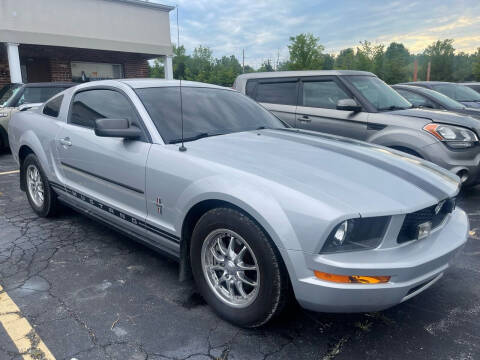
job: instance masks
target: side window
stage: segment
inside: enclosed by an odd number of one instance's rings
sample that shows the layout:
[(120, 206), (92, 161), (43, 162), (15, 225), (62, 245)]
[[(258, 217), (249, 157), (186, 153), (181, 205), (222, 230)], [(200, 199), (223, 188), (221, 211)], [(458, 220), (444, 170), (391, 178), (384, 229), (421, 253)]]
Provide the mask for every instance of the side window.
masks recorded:
[(125, 96), (118, 92), (111, 90), (96, 89), (94, 90), (88, 90), (75, 94), (72, 104), (70, 118), (69, 122), (73, 124), (94, 129), (95, 120), (103, 118), (126, 119), (132, 124), (138, 126), (138, 120), (133, 108)]
[(434, 105), (430, 100), (419, 94), (414, 93), (410, 91), (402, 89), (396, 89), (397, 92), (405, 98), (416, 107), (423, 107), (434, 108)]
[(296, 105), (297, 101), (297, 81), (290, 82), (286, 82), (258, 83), (256, 93), (256, 101), (263, 103), (267, 103), (289, 105)]
[(45, 105), (43, 109), (43, 114), (53, 117), (57, 118), (59, 115), (60, 110), (63, 99), (63, 95), (62, 95), (53, 99), (47, 103)]
[(254, 98), (254, 93), (256, 82), (257, 81), (252, 80), (248, 80), (246, 86), (246, 95), (252, 98)]
[(309, 81), (303, 83), (303, 106), (310, 107), (324, 108), (331, 109), (336, 109), (336, 107), (338, 100), (343, 99), (351, 98), (336, 82), (332, 80), (326, 81)]

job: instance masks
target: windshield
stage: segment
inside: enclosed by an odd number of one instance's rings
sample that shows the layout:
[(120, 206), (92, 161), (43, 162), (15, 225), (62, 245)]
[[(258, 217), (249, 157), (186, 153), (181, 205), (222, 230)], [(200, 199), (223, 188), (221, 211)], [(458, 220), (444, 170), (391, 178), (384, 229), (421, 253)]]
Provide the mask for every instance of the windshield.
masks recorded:
[(480, 94), (474, 90), (466, 86), (452, 83), (453, 84), (444, 84), (432, 85), (433, 89), (455, 100), (463, 102), (480, 102)]
[(447, 109), (464, 109), (465, 107), (466, 106), (457, 101), (437, 91), (436, 91), (429, 89), (423, 89), (421, 90), (431, 97), (435, 99), (439, 103)]
[[(248, 97), (234, 91), (210, 88), (190, 87), (182, 87), (183, 116), (184, 126), (184, 137), (185, 141), (194, 140), (203, 137), (237, 132), (254, 130), (262, 128), (286, 128), (284, 124), (273, 115)], [(143, 103), (162, 137), (166, 143), (176, 143), (181, 141), (181, 127), (180, 94), (179, 87), (161, 87), (137, 89), (136, 92)]]
[(383, 111), (404, 109), (413, 108), (412, 104), (405, 99), (389, 86), (377, 77), (365, 75), (355, 75), (351, 76), (346, 76), (355, 88), (379, 111)]
[(6, 85), (0, 89), (0, 106), (5, 106), (9, 99), (13, 97), (17, 92), (18, 90), (22, 85), (20, 84), (9, 84), (7, 85)]
[(66, 89), (66, 87), (54, 87), (50, 86), (46, 87), (31, 87), (25, 86), (23, 92), (20, 97), (11, 97), (6, 106), (13, 107), (17, 107), (24, 104), (38, 103), (42, 103), (46, 101), (55, 95), (62, 91)]

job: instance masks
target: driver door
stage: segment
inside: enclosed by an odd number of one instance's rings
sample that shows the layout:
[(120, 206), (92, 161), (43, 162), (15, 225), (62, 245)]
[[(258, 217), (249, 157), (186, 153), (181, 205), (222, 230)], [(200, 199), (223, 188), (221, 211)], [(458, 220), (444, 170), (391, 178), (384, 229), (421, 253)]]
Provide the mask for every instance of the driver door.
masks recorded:
[(98, 118), (128, 119), (131, 125), (135, 125), (142, 129), (140, 118), (131, 102), (123, 92), (111, 89), (95, 88), (78, 92), (73, 96), (67, 122), (63, 123), (63, 127), (56, 139), (62, 171), (67, 192), (75, 198), (73, 200), (82, 202), (101, 214), (106, 211), (120, 220), (126, 220), (135, 224), (139, 221), (144, 221), (146, 217), (145, 188), (145, 169), (147, 157), (151, 145), (146, 137), (135, 140), (120, 138), (95, 136), (94, 123)]
[(302, 79), (300, 85), (299, 102), (296, 113), (296, 126), (303, 129), (316, 131), (358, 139), (361, 140), (366, 140), (368, 113), (337, 110), (336, 107), (338, 100), (350, 98), (354, 100), (354, 96), (338, 80), (335, 76), (322, 76), (320, 77), (311, 77)]

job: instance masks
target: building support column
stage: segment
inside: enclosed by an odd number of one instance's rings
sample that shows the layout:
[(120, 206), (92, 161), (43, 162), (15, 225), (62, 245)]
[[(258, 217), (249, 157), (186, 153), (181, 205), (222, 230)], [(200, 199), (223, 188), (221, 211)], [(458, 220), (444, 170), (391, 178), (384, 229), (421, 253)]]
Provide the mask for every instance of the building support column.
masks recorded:
[(172, 58), (174, 58), (170, 55), (166, 55), (165, 58), (164, 66), (165, 78), (167, 80), (173, 80), (173, 67)]
[(17, 43), (6, 43), (7, 50), (10, 76), (11, 83), (22, 83), (21, 64), (20, 66), (19, 48), (18, 50), (19, 44)]

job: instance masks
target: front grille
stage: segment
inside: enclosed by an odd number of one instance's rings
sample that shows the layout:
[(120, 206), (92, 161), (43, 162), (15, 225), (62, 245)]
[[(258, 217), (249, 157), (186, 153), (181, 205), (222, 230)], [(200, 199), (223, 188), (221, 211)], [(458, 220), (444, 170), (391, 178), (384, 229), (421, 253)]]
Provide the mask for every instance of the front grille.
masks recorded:
[[(448, 214), (452, 212), (455, 207), (455, 199), (448, 199), (439, 203), (413, 213), (407, 214), (399, 234), (397, 241), (398, 243), (402, 243), (416, 239), (419, 225), (430, 221), (432, 230), (436, 228), (442, 224)], [(437, 206), (440, 206), (438, 213), (436, 213)]]

